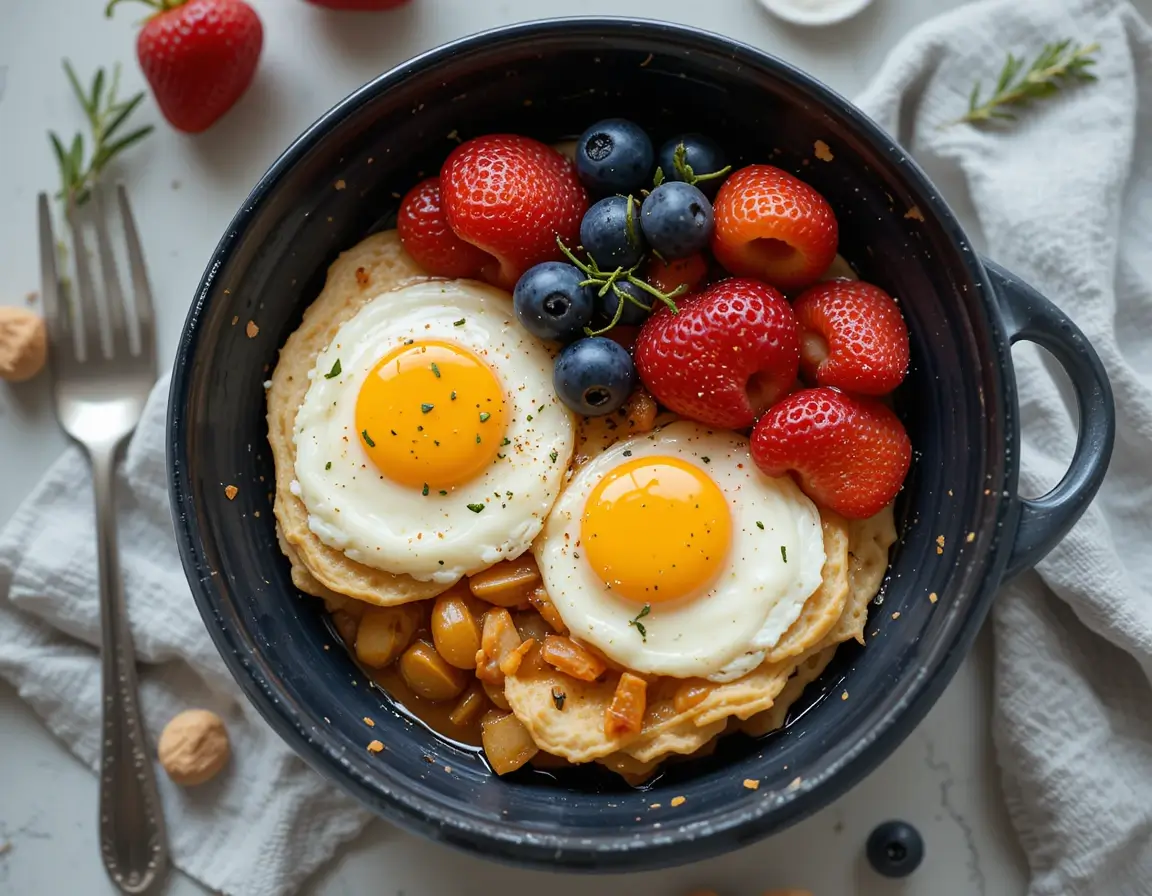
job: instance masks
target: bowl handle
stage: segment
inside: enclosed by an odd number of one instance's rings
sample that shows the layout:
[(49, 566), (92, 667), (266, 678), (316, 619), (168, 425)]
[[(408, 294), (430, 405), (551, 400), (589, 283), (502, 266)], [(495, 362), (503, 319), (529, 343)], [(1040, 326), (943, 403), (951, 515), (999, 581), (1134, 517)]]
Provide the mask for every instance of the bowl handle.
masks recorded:
[(1068, 374), (1077, 400), (1079, 423), (1076, 446), (1069, 469), (1061, 480), (1050, 492), (1036, 499), (1020, 499), (1021, 515), (1005, 577), (1010, 578), (1032, 567), (1066, 535), (1090, 503), (1103, 481), (1112, 452), (1115, 435), (1115, 411), (1110, 383), (1099, 357), (1084, 335), (1062, 311), (1031, 287), (997, 264), (985, 259), (984, 263), (994, 288), (1011, 344), (1025, 339), (1047, 349)]

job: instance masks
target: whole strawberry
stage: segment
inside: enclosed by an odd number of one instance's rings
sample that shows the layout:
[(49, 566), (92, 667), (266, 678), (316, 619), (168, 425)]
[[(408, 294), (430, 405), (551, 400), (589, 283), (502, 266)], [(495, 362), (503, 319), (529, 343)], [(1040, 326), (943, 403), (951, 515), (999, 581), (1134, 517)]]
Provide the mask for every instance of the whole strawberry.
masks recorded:
[(409, 2), (409, 0), (306, 0), (315, 5), (335, 10), (354, 11), (380, 11), (395, 8)]
[(471, 139), (458, 146), (445, 161), (440, 174), (440, 190), (447, 221), (458, 237), (494, 257), (500, 264), (489, 281), (510, 291), (523, 273), (538, 263), (561, 259), (557, 238), (572, 246), (578, 243), (581, 220), (588, 207), (587, 195), (577, 177), (573, 163), (552, 148), (536, 140), (516, 135), (496, 134)]
[(681, 415), (711, 426), (736, 429), (751, 426), (758, 415), (792, 388), (798, 371), (799, 344), (795, 317), (786, 299), (774, 288), (753, 280), (729, 278), (679, 302), (677, 314), (664, 306), (645, 322), (635, 346), (635, 360), (642, 382), (659, 402)]
[(712, 242), (715, 258), (734, 275), (760, 279), (782, 289), (803, 287), (815, 282), (835, 259), (838, 242), (838, 224), (832, 209), (824, 197), (809, 185), (781, 169), (768, 165), (750, 165), (731, 174), (721, 187), (714, 202), (715, 227)]
[(425, 271), (435, 276), (450, 278), (481, 278), (487, 266), (495, 268), (496, 262), (492, 257), (474, 246), (461, 240), (450, 228), (443, 210), (438, 178), (429, 178), (414, 186), (403, 199), (398, 213), (397, 230), (404, 249)]
[[(253, 80), (263, 43), (263, 27), (255, 10), (243, 0), (139, 0), (157, 11), (147, 20), (137, 39), (138, 60), (162, 113), (175, 129), (188, 133), (199, 133), (210, 127), (240, 99)], [(110, 17), (115, 6), (124, 0), (111, 0), (106, 11)]]
[(796, 299), (794, 307), (800, 329), (802, 370), (815, 383), (863, 395), (884, 395), (899, 386), (907, 372), (910, 356), (908, 329), (896, 301), (879, 287), (861, 281), (835, 280), (812, 286)]
[(875, 399), (859, 399), (830, 388), (823, 387), (795, 392), (770, 409), (756, 424), (751, 437), (751, 456), (761, 471), (770, 476), (795, 475), (803, 491), (816, 502), (848, 518), (864, 519), (877, 513), (895, 498), (903, 483), (911, 464), (911, 443), (901, 422), (891, 410)]

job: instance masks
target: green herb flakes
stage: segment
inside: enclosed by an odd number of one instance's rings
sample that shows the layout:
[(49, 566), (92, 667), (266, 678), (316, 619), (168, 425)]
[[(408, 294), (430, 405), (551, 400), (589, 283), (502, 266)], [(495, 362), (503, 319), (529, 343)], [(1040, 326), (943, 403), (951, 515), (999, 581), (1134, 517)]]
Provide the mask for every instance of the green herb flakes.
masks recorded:
[(342, 371), (341, 360), (337, 358), (329, 373), (323, 375), (327, 379), (332, 379), (340, 375)]
[(470, 503), (466, 505), (468, 509), (474, 513), (481, 513), (484, 509), (485, 505), (480, 503)]
[(364, 441), (368, 447), (372, 448), (376, 447), (376, 443), (372, 439), (368, 433), (366, 429), (362, 431), (362, 436)]
[(630, 627), (635, 627), (640, 634), (644, 642), (646, 642), (646, 627), (639, 621), (650, 614), (651, 608), (649, 604), (645, 604), (639, 613), (628, 623)]

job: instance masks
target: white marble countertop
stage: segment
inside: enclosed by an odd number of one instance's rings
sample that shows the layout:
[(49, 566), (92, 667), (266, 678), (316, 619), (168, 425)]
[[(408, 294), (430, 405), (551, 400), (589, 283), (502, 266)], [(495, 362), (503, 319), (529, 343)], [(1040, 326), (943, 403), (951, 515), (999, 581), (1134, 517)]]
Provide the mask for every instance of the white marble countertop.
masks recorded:
[[(408, 9), (374, 18), (327, 15), (298, 0), (252, 0), (266, 23), (265, 55), (254, 86), (234, 111), (206, 135), (188, 139), (166, 128), (150, 99), (139, 117), (159, 123), (158, 132), (135, 152), (125, 173), (142, 227), (157, 298), (161, 353), (170, 355), (204, 264), (226, 224), (253, 183), (290, 140), (328, 107), (372, 76), (416, 53), (459, 35), (513, 21), (567, 13), (629, 14), (680, 21), (734, 36), (781, 55), (849, 96), (862, 86), (895, 42), (917, 22), (971, 0), (879, 0), (855, 21), (831, 29), (805, 30), (774, 20), (752, 0), (415, 0)], [(594, 878), (550, 875), (495, 866), (376, 824), (306, 888), (307, 893), (433, 896), (546, 887), (551, 896), (650, 894), (677, 896), (699, 886), (735, 896), (752, 896), (772, 887), (805, 887), (822, 896), (972, 896), (1020, 894), (1025, 891), (1025, 866), (1001, 807), (989, 729), (992, 654), (986, 635), (926, 720), (879, 770), (831, 807), (776, 837), (721, 859), (660, 873)], [(34, 219), (35, 194), (58, 181), (45, 130), (71, 134), (81, 120), (58, 63), (66, 55), (82, 74), (120, 59), (128, 88), (140, 85), (132, 28), (138, 8), (129, 6), (110, 23), (95, 0), (0, 0), (0, 304), (22, 304), (38, 287)], [(9, 686), (0, 683), (0, 894), (111, 894), (96, 848), (96, 780), (42, 726)], [(17, 388), (0, 388), (0, 524), (8, 519), (40, 473), (65, 444), (53, 421), (43, 379)], [(928, 844), (922, 869), (904, 882), (884, 881), (862, 859), (863, 842), (875, 823), (899, 817), (918, 825)], [(186, 896), (205, 892), (176, 874), (169, 892)]]

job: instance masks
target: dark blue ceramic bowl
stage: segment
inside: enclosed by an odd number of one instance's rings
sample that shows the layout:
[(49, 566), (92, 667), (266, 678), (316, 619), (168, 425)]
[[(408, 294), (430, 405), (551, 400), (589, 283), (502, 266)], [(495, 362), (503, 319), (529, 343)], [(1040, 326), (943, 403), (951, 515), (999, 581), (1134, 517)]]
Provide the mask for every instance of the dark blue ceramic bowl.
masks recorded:
[[(835, 93), (774, 57), (727, 39), (665, 24), (623, 20), (564, 20), (519, 25), (471, 37), (411, 60), (356, 92), (311, 127), (269, 170), (234, 219), (210, 263), (184, 329), (172, 383), (168, 447), (176, 528), (188, 578), (210, 633), (241, 686), (272, 726), (313, 766), (381, 815), (416, 831), (485, 856), (527, 864), (599, 870), (649, 868), (694, 860), (735, 848), (798, 820), (845, 791), (881, 761), (927, 712), (966, 654), (1002, 579), (1033, 565), (1074, 523), (1102, 481), (1114, 432), (1111, 392), (1099, 360), (1078, 330), (1056, 308), (1006, 272), (977, 257), (936, 189), (892, 138)], [(866, 649), (846, 644), (786, 730), (760, 741), (728, 736), (711, 758), (671, 766), (645, 793), (589, 770), (559, 780), (532, 771), (497, 779), (478, 755), (445, 744), (394, 708), (334, 642), (321, 605), (295, 591), (276, 541), (270, 499), (274, 472), (266, 441), (263, 382), (337, 254), (393, 220), (398, 196), (441, 162), (459, 137), (507, 130), (556, 140), (612, 114), (637, 119), (659, 140), (684, 129), (709, 133), (743, 163), (769, 160), (801, 175), (832, 201), (841, 225), (841, 251), (865, 277), (899, 296), (912, 333), (912, 370), (897, 399), (918, 456), (898, 506), (902, 535)], [(1069, 475), (1050, 495), (1031, 502), (1017, 497), (1019, 414), (1009, 345), (1022, 338), (1046, 346), (1069, 373), (1079, 402), (1081, 435)], [(831, 164), (813, 159), (817, 138), (833, 148)], [(378, 756), (364, 750), (371, 733), (389, 747)], [(851, 691), (851, 701), (819, 699), (830, 689)], [(235, 321), (256, 320), (260, 333), (251, 339)], [(226, 482), (240, 486), (235, 501), (225, 499)], [(756, 792), (742, 787), (744, 778), (760, 779)]]

